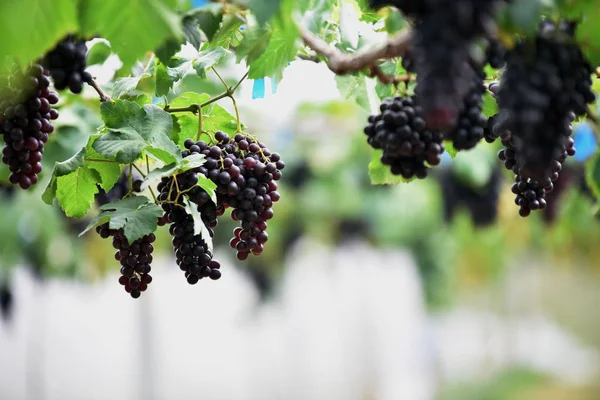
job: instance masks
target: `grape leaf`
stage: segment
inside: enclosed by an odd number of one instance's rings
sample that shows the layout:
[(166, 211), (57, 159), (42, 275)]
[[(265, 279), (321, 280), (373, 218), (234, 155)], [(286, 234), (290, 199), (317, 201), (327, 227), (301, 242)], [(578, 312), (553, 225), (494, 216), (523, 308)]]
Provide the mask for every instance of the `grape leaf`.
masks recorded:
[[(219, 12), (214, 12), (211, 10), (202, 10), (195, 14), (195, 18), (197, 25), (205, 34), (209, 42), (212, 41), (215, 35), (219, 28), (220, 24), (223, 19), (223, 13)], [(217, 5), (222, 9), (222, 3)], [(195, 48), (199, 49), (200, 45)]]
[(168, 38), (180, 38), (182, 33), (178, 15), (164, 1), (158, 0), (134, 1), (110, 0), (80, 0), (80, 20), (82, 33), (90, 35), (98, 34), (110, 41), (113, 49), (119, 56), (125, 67), (131, 66), (149, 51), (154, 49)]
[(174, 83), (170, 78), (167, 68), (163, 63), (158, 63), (156, 70), (155, 76), (156, 82), (156, 86), (155, 84), (156, 89), (155, 93), (157, 97), (167, 96)]
[[(92, 135), (89, 140), (87, 145), (72, 157), (62, 162), (56, 162), (51, 179), (46, 188), (42, 196), (43, 201), (48, 204), (52, 204), (55, 197), (63, 195), (70, 190), (73, 183), (82, 184), (85, 196), (86, 184), (92, 176), (94, 180), (94, 186), (97, 182), (104, 190), (109, 190), (114, 186), (120, 175), (120, 167), (118, 163), (111, 162), (93, 149), (92, 145), (99, 135)], [(79, 216), (83, 216), (87, 211), (92, 200), (85, 205), (86, 198), (82, 199), (81, 203), (77, 202), (72, 205), (71, 198), (58, 202), (68, 215), (75, 213)], [(89, 169), (89, 171), (80, 172), (79, 169)], [(66, 176), (71, 176), (71, 179), (60, 179)], [(82, 182), (77, 182), (78, 178)], [(84, 214), (80, 215), (82, 211)]]
[(586, 181), (596, 199), (600, 200), (600, 152), (598, 152), (586, 162)]
[(111, 47), (107, 41), (103, 40), (99, 40), (91, 46), (88, 51), (87, 56), (87, 65), (103, 64), (112, 53)]
[(452, 159), (454, 159), (458, 153), (458, 150), (454, 148), (453, 143), (452, 141), (444, 141), (443, 144), (445, 151), (449, 154)]
[(598, 39), (600, 36), (600, 24), (598, 24), (600, 17), (600, 9), (597, 4), (586, 11), (581, 23), (578, 25), (576, 34), (578, 42), (581, 44), (583, 51), (587, 59), (592, 65), (596, 65), (600, 64), (600, 46), (598, 43)]
[(16, 1), (0, 1), (0, 24), (2, 36), (0, 43), (0, 70), (7, 66), (7, 61), (12, 58), (21, 65), (30, 63), (52, 48), (61, 39), (69, 33), (78, 30), (77, 11), (77, 2), (70, 0), (56, 0), (52, 1), (44, 0), (18, 0)]
[(485, 117), (488, 118), (498, 113), (498, 107), (496, 99), (493, 97), (489, 91), (486, 91), (483, 97), (483, 106), (482, 110)]
[[(237, 123), (235, 117), (222, 107), (214, 103), (202, 108), (202, 127), (203, 131), (213, 133), (219, 130), (229, 134), (234, 134), (237, 130)], [(178, 137), (177, 144), (182, 147), (185, 139), (196, 137), (198, 132), (198, 116), (186, 114), (176, 116), (180, 131)], [(187, 106), (191, 104), (200, 104), (205, 102), (211, 98), (208, 94), (200, 94), (192, 92), (184, 92), (170, 103), (171, 107)]]
[(281, 0), (251, 0), (249, 5), (250, 9), (256, 17), (259, 24), (262, 25), (269, 21), (274, 14), (279, 10)]
[(180, 150), (169, 138), (173, 122), (169, 113), (154, 105), (147, 104), (142, 107), (135, 103), (124, 100), (117, 100), (113, 102), (104, 102), (101, 106), (101, 115), (106, 129), (110, 131), (99, 138), (94, 142), (93, 147), (96, 151), (109, 159), (113, 159), (121, 163), (130, 163), (141, 157), (143, 151), (152, 149), (152, 153), (166, 163), (175, 162), (180, 159)]
[(371, 184), (376, 185), (393, 185), (404, 182), (409, 182), (415, 179), (414, 178), (406, 179), (399, 175), (393, 175), (390, 170), (390, 167), (382, 164), (381, 161), (382, 150), (375, 150), (372, 154), (371, 160), (369, 164), (368, 168)]
[(182, 21), (184, 37), (187, 42), (193, 45), (196, 49), (200, 49), (202, 42), (202, 33), (199, 26), (198, 16), (185, 16)]
[(101, 180), (97, 173), (84, 165), (78, 168), (73, 172), (56, 178), (56, 195), (58, 203), (68, 217), (83, 218), (87, 213), (91, 204), (94, 200), (94, 196), (98, 191), (97, 183)]
[(254, 26), (245, 30), (244, 38), (243, 38), (236, 50), (237, 61), (238, 63), (245, 58), (247, 63), (251, 63), (263, 54), (267, 47), (271, 36), (271, 30), (264, 28)]
[(212, 253), (213, 251), (213, 243), (209, 232), (207, 228), (201, 218), (201, 215), (198, 210), (198, 206), (194, 203), (190, 202), (188, 198), (184, 196), (184, 202), (187, 213), (193, 217), (194, 223), (194, 235), (201, 235), (202, 239), (207, 245), (208, 250)]
[(221, 24), (219, 28), (209, 43), (209, 48), (217, 48), (219, 47), (228, 48), (232, 45), (235, 45), (237, 41), (241, 40), (241, 34), (239, 29), (243, 23), (242, 20), (235, 15), (228, 14), (223, 16)]
[(298, 37), (298, 31), (296, 26), (292, 24), (284, 24), (280, 21), (276, 19), (272, 23), (272, 31), (270, 39), (266, 48), (262, 54), (256, 58), (248, 61), (249, 73), (248, 77), (251, 79), (257, 79), (267, 77), (274, 77), (277, 81), (281, 80), (284, 70), (288, 63), (294, 60), (297, 54), (299, 46), (297, 41)]
[(335, 78), (337, 86), (343, 96), (347, 98), (355, 100), (358, 105), (370, 112), (371, 110), (371, 105), (369, 99), (366, 77), (358, 75), (336, 75)]
[(101, 213), (94, 218), (79, 236), (81, 236), (97, 226), (102, 225), (108, 222), (110, 229), (123, 229), (124, 233), (130, 244), (136, 240), (157, 230), (157, 219), (163, 215), (163, 210), (144, 196), (133, 196), (122, 200), (112, 202), (100, 207)]
[(168, 77), (172, 81), (171, 85), (176, 82), (184, 78), (190, 71), (194, 70), (199, 77), (206, 78), (206, 70), (219, 62), (226, 53), (225, 49), (220, 47), (210, 50), (205, 50), (195, 53), (191, 58), (177, 57), (173, 58), (168, 66), (167, 71)]
[[(191, 169), (199, 167), (203, 165), (205, 161), (205, 156), (200, 154), (192, 154), (184, 158), (178, 163), (174, 163), (152, 170), (144, 179), (141, 187), (143, 191), (150, 185), (155, 183), (163, 178), (182, 173)], [(216, 185), (213, 184), (212, 190), (216, 189)], [(199, 175), (199, 180), (201, 177), (208, 178)]]

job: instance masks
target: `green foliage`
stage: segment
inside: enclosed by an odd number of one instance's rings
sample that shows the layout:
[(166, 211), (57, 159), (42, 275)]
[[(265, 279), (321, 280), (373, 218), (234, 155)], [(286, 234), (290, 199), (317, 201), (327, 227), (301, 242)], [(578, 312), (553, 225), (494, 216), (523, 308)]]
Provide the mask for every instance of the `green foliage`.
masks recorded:
[(101, 225), (108, 223), (110, 229), (122, 229), (126, 237), (130, 243), (146, 235), (155, 231), (157, 227), (157, 220), (163, 213), (162, 209), (147, 198), (143, 196), (133, 196), (122, 200), (116, 201), (100, 207), (101, 213), (94, 218), (87, 227), (80, 235), (84, 234), (95, 227)]

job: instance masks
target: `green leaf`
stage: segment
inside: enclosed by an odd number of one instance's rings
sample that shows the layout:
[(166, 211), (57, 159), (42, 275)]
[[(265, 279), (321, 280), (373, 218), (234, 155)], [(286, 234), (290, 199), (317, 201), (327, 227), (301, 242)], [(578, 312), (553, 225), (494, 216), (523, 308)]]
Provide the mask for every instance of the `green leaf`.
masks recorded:
[[(167, 177), (181, 173), (191, 169), (199, 167), (203, 165), (205, 161), (204, 155), (198, 154), (191, 154), (190, 156), (183, 158), (179, 164), (173, 163), (167, 165), (163, 167), (152, 170), (144, 179), (141, 187), (143, 191), (150, 185), (155, 183), (165, 177)], [(213, 189), (213, 191), (216, 187), (216, 184)]]
[[(235, 117), (222, 107), (214, 103), (202, 108), (202, 117), (203, 115), (202, 125), (203, 131), (213, 133), (217, 131), (222, 131), (231, 135), (237, 131), (237, 123)], [(187, 114), (177, 115), (177, 121), (180, 130), (177, 143), (181, 148), (186, 138), (196, 138), (198, 131), (198, 116)], [(184, 107), (193, 104), (200, 104), (205, 102), (211, 98), (208, 94), (200, 94), (192, 92), (185, 92), (173, 100), (169, 105), (173, 107)]]
[(269, 21), (274, 14), (280, 9), (280, 4), (281, 0), (250, 0), (249, 6), (251, 11), (255, 15), (257, 20), (260, 25), (264, 25), (268, 21)]
[(97, 184), (101, 179), (97, 173), (84, 165), (69, 174), (57, 177), (56, 182), (57, 187), (56, 191), (56, 195), (59, 204), (67, 216), (71, 217), (80, 218), (84, 217), (88, 211), (96, 193), (98, 192)]
[(33, 61), (54, 47), (56, 43), (70, 32), (78, 31), (77, 12), (77, 2), (70, 0), (20, 0), (10, 1), (0, 1), (0, 30), (2, 37), (0, 44), (0, 70), (7, 66), (7, 58), (11, 58), (21, 65), (25, 65)]
[(168, 63), (171, 58), (181, 49), (182, 45), (182, 41), (178, 38), (169, 38), (163, 42), (155, 51), (155, 55), (160, 61), (164, 63)]
[(101, 115), (106, 127), (110, 132), (97, 139), (93, 144), (93, 148), (105, 157), (116, 160), (121, 163), (131, 163), (141, 157), (143, 151), (149, 149), (159, 149), (172, 155), (171, 161), (180, 159), (180, 150), (169, 138), (173, 122), (169, 113), (154, 105), (145, 105), (141, 107), (136, 103), (123, 100), (117, 100), (113, 102), (104, 102), (101, 106)]
[(81, 236), (97, 226), (102, 225), (108, 222), (110, 229), (123, 229), (124, 233), (130, 244), (136, 240), (157, 230), (157, 219), (163, 215), (163, 210), (144, 196), (133, 196), (126, 199), (109, 203), (100, 207), (101, 213), (94, 218), (86, 228), (79, 236)]
[(209, 251), (213, 252), (213, 243), (209, 232), (207, 228), (201, 218), (201, 215), (198, 210), (198, 206), (194, 203), (190, 202), (188, 198), (184, 196), (184, 202), (186, 210), (193, 218), (194, 222), (194, 235), (200, 235), (206, 244)]
[(108, 58), (112, 53), (111, 48), (107, 41), (99, 40), (88, 50), (87, 57), (87, 65), (103, 64)]
[(600, 6), (596, 3), (593, 7), (589, 7), (583, 17), (582, 22), (578, 25), (576, 35), (578, 41), (581, 45), (585, 55), (588, 60), (592, 65), (596, 65), (600, 64), (600, 46), (597, 39), (600, 37), (600, 25), (598, 22), (600, 19)]
[(226, 49), (220, 47), (210, 50), (206, 50), (199, 52), (196, 58), (192, 62), (192, 66), (196, 71), (198, 75), (202, 78), (206, 78), (206, 70), (217, 64), (226, 53)]
[(443, 144), (445, 151), (449, 154), (452, 159), (454, 159), (458, 153), (458, 150), (454, 148), (453, 143), (452, 141), (444, 141)]
[(394, 33), (402, 29), (406, 26), (406, 21), (403, 17), (399, 10), (393, 9), (388, 14), (385, 19), (385, 28), (388, 33)]
[(598, 152), (586, 162), (586, 181), (588, 185), (593, 193), (596, 199), (600, 200), (600, 152)]
[(96, 171), (100, 177), (100, 186), (106, 191), (110, 190), (115, 185), (121, 174), (121, 168), (119, 164), (115, 162), (111, 162), (96, 151), (93, 147), (94, 142), (101, 136), (99, 135), (93, 135), (86, 146), (85, 151), (86, 151), (85, 158), (85, 165), (89, 168)]
[[(168, 38), (181, 38), (181, 29), (178, 16), (164, 1), (158, 0), (134, 1), (110, 0), (80, 0), (80, 20), (83, 33), (90, 35), (97, 34), (109, 40), (113, 49), (119, 56), (126, 67), (133, 65), (137, 60), (143, 58), (146, 52), (153, 50)], [(49, 17), (45, 15), (45, 20)]]
[(210, 48), (219, 48), (217, 47), (229, 48), (232, 44), (236, 44), (237, 36), (241, 35), (239, 29), (243, 23), (242, 20), (235, 15), (228, 14), (221, 17), (223, 18), (220, 26), (210, 42)]
[(185, 41), (193, 45), (195, 49), (200, 49), (202, 42), (202, 33), (200, 29), (197, 16), (185, 16), (182, 21), (183, 30)]
[(371, 105), (367, 85), (366, 77), (359, 75), (336, 75), (335, 78), (337, 86), (343, 96), (349, 99), (355, 100), (358, 105), (370, 112), (371, 110)]
[[(212, 41), (215, 35), (219, 28), (220, 24), (223, 19), (223, 13), (219, 12), (216, 13), (209, 10), (204, 10), (206, 11), (199, 12), (195, 14), (195, 18), (197, 26), (203, 31), (209, 41)], [(196, 47), (195, 43), (191, 42), (198, 50), (200, 47), (200, 42)], [(222, 9), (222, 4), (219, 4), (221, 7)]]
[(277, 20), (273, 22), (272, 33), (268, 44), (262, 54), (256, 58), (248, 62), (249, 72), (248, 78), (253, 79), (257, 79), (267, 77), (275, 77), (275, 79), (280, 80), (283, 74), (283, 70), (287, 67), (288, 63), (294, 60), (298, 51), (298, 31), (296, 25), (284, 24)]
[(488, 118), (498, 113), (498, 107), (496, 99), (493, 97), (489, 91), (486, 91), (483, 97), (483, 106), (482, 110), (485, 117)]
[(515, 0), (507, 5), (499, 17), (499, 24), (503, 31), (519, 33), (528, 35), (530, 34), (534, 34), (537, 30), (544, 5), (542, 4), (542, 0)]
[(263, 54), (267, 47), (271, 36), (271, 30), (259, 27), (252, 27), (247, 29), (241, 42), (236, 50), (237, 62), (239, 62), (246, 57), (246, 61), (249, 65), (251, 63)]
[(158, 63), (155, 76), (156, 82), (156, 89), (155, 93), (157, 97), (167, 96), (174, 83), (170, 78), (167, 67), (162, 63)]
[(382, 150), (375, 150), (372, 154), (371, 160), (369, 164), (368, 168), (371, 184), (378, 185), (393, 185), (404, 182), (409, 182), (415, 179), (413, 178), (409, 179), (405, 179), (401, 176), (392, 174), (389, 166), (383, 165), (381, 162)]
[(113, 98), (121, 98), (127, 95), (131, 95), (131, 93), (137, 90), (141, 82), (152, 79), (152, 75), (148, 73), (144, 73), (139, 76), (135, 77), (128, 77), (120, 78), (116, 80), (113, 86)]

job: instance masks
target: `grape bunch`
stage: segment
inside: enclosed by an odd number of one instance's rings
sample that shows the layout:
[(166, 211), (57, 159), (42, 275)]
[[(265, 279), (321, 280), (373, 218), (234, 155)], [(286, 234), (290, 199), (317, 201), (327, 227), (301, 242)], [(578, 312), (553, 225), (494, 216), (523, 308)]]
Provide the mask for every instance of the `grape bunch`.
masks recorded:
[(89, 73), (85, 71), (87, 62), (87, 48), (85, 40), (78, 40), (72, 35), (68, 35), (49, 52), (44, 57), (43, 64), (50, 72), (53, 79), (56, 90), (63, 90), (68, 87), (71, 92), (77, 94), (82, 92), (83, 88), (83, 83), (91, 83), (92, 77)]
[[(197, 185), (198, 179), (197, 172), (191, 170), (173, 177), (163, 178), (157, 187), (160, 192), (158, 198), (166, 214), (159, 221), (159, 225), (171, 223), (169, 231), (173, 237), (172, 242), (177, 264), (184, 273), (188, 283), (192, 285), (196, 284), (200, 279), (208, 277), (214, 280), (221, 278), (220, 263), (213, 259), (213, 255), (203, 237), (201, 232), (197, 234), (193, 216), (186, 211), (186, 205), (184, 199), (189, 199), (190, 205), (198, 207), (198, 210), (209, 208), (203, 206), (212, 202), (207, 193)], [(207, 216), (202, 214), (203, 222), (208, 230), (212, 219), (212, 215)]]
[(152, 244), (155, 240), (155, 235), (151, 233), (140, 238), (134, 241), (130, 244), (125, 235), (122, 229), (117, 230), (109, 228), (108, 223), (96, 227), (96, 232), (103, 238), (107, 238), (112, 237), (112, 245), (116, 249), (115, 258), (121, 265), (119, 282), (130, 295), (133, 298), (139, 298), (142, 292), (146, 291), (148, 286), (152, 281), (151, 271), (152, 253), (154, 249)]
[(487, 121), (483, 114), (483, 95), (486, 90), (484, 83), (485, 73), (482, 68), (474, 69), (475, 75), (471, 83), (471, 88), (464, 98), (462, 104), (461, 110), (455, 125), (446, 135), (446, 139), (452, 140), (454, 148), (458, 150), (468, 150), (474, 148), (480, 140), (484, 138)]
[(12, 185), (18, 184), (23, 189), (27, 189), (38, 182), (38, 175), (42, 170), (41, 162), (45, 144), (54, 128), (50, 121), (58, 118), (58, 111), (51, 106), (59, 102), (58, 94), (49, 89), (48, 71), (39, 64), (35, 64), (25, 71), (15, 69), (10, 78), (4, 78), (4, 82), (0, 82), (3, 100), (0, 104), (0, 128), (5, 144), (2, 154), (2, 162), (9, 166), (11, 173), (9, 180)]
[(240, 227), (234, 230), (234, 236), (230, 242), (230, 246), (237, 250), (236, 255), (239, 260), (246, 260), (250, 253), (258, 256), (264, 251), (264, 244), (268, 241), (267, 223), (274, 215), (272, 207), (274, 203), (280, 200), (277, 181), (281, 179), (285, 164), (278, 153), (271, 153), (264, 143), (258, 141), (251, 136), (238, 133), (232, 138), (222, 132), (216, 132), (213, 147), (201, 141), (196, 143), (189, 139), (184, 145), (190, 154), (198, 153), (207, 156), (206, 163), (198, 170), (216, 184), (217, 203), (215, 209), (216, 215), (222, 215), (227, 208), (232, 208), (231, 219), (240, 222)]
[(489, 40), (485, 55), (486, 63), (490, 65), (490, 67), (497, 70), (502, 68), (505, 66), (505, 62), (506, 48), (497, 40)]
[(392, 174), (401, 176), (406, 179), (414, 178), (423, 179), (428, 175), (428, 165), (433, 166), (439, 165), (444, 148), (442, 144), (443, 136), (441, 132), (427, 130), (422, 108), (417, 103), (415, 97), (394, 97), (383, 101), (380, 107), (381, 113), (377, 115), (371, 115), (368, 120), (368, 124), (363, 131), (368, 137), (367, 141), (373, 148), (384, 150), (381, 159), (382, 164), (390, 166)]
[[(572, 129), (570, 124), (576, 116), (586, 114), (587, 105), (595, 100), (595, 96), (591, 89), (593, 68), (586, 60), (579, 47), (572, 40), (573, 24), (554, 24), (544, 20), (535, 39), (527, 39), (517, 44), (506, 56), (506, 68), (499, 86), (497, 100), (500, 111), (497, 122), (498, 131), (509, 131), (514, 143), (519, 176), (539, 181), (545, 188), (556, 177), (553, 165), (567, 150)], [(533, 48), (534, 54), (528, 53)]]
[(471, 44), (480, 36), (493, 21), (496, 11), (502, 1), (496, 0), (425, 0), (422, 13), (416, 16), (412, 46), (414, 50), (415, 63), (414, 67), (417, 77), (416, 93), (423, 108), (426, 122), (429, 127), (446, 131), (456, 124), (461, 108), (462, 101), (471, 89), (471, 83), (478, 75), (470, 65), (471, 56), (470, 51)]

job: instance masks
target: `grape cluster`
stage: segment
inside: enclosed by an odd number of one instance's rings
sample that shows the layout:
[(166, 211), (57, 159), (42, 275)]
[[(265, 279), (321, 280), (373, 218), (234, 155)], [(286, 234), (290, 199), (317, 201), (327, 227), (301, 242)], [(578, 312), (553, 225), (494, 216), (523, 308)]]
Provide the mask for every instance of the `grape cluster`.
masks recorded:
[(108, 238), (112, 236), (112, 245), (116, 249), (115, 258), (121, 265), (119, 282), (124, 288), (126, 292), (130, 293), (132, 298), (139, 298), (142, 292), (144, 292), (152, 281), (151, 271), (152, 253), (154, 249), (152, 244), (155, 240), (155, 235), (152, 233), (146, 235), (130, 244), (125, 235), (122, 229), (117, 230), (109, 228), (108, 223), (96, 227), (96, 232), (103, 238)]
[(58, 118), (58, 111), (51, 106), (59, 102), (58, 95), (49, 89), (48, 71), (38, 64), (34, 64), (24, 72), (19, 70), (14, 70), (10, 78), (4, 78), (0, 85), (3, 100), (0, 104), (0, 133), (2, 133), (5, 144), (2, 154), (2, 162), (10, 167), (11, 174), (8, 180), (13, 184), (18, 184), (23, 189), (27, 189), (38, 182), (38, 175), (42, 170), (41, 162), (45, 144), (54, 128), (50, 121)]
[[(221, 276), (220, 263), (214, 259), (210, 250), (201, 233), (197, 233), (193, 216), (186, 211), (184, 198), (188, 199), (201, 210), (208, 211), (210, 207), (208, 204), (214, 204), (206, 192), (197, 185), (198, 181), (197, 171), (188, 171), (175, 177), (163, 178), (158, 187), (160, 193), (158, 199), (161, 203), (165, 214), (159, 221), (159, 225), (171, 223), (169, 231), (173, 237), (172, 242), (177, 264), (184, 273), (188, 283), (192, 285), (197, 283), (201, 279), (207, 277), (217, 281)], [(216, 216), (203, 213), (202, 221), (210, 232), (211, 228), (208, 227)]]
[(479, 141), (484, 138), (487, 121), (482, 112), (483, 106), (483, 95), (486, 90), (484, 83), (485, 73), (482, 68), (475, 70), (476, 74), (471, 83), (471, 88), (463, 100), (462, 109), (454, 126), (450, 132), (446, 135), (446, 138), (452, 140), (454, 148), (458, 150), (468, 150), (474, 148)]
[(492, 23), (497, 8), (501, 1), (497, 0), (425, 0), (420, 14), (416, 16), (412, 45), (414, 49), (415, 63), (414, 67), (417, 74), (417, 82), (416, 93), (420, 100), (428, 126), (434, 129), (449, 130), (456, 122), (459, 117), (460, 109), (463, 100), (471, 88), (471, 83), (477, 74), (470, 65), (470, 46), (486, 29)]
[[(571, 123), (575, 116), (585, 114), (588, 104), (595, 100), (595, 96), (591, 89), (592, 82), (591, 77), (593, 70), (576, 44), (572, 42), (573, 24), (555, 24), (545, 21), (541, 26), (535, 39), (522, 41), (507, 53), (506, 69), (502, 77), (497, 96), (500, 112), (497, 122), (499, 132), (506, 131), (510, 132), (515, 147), (517, 171), (523, 178), (529, 178), (540, 182), (544, 187), (548, 186), (555, 176), (552, 166), (567, 151), (571, 130)], [(536, 51), (532, 54), (529, 53), (532, 48)]]
[(417, 105), (415, 97), (396, 97), (392, 99), (385, 99), (380, 106), (381, 114), (370, 116), (364, 131), (368, 137), (367, 141), (373, 148), (384, 150), (380, 161), (385, 165), (389, 165), (393, 174), (400, 175), (407, 180), (413, 177), (423, 180), (428, 174), (428, 168), (426, 163), (432, 166), (437, 166), (440, 162), (444, 148), (442, 144), (443, 133), (427, 130), (421, 107)]
[(49, 70), (53, 79), (56, 90), (63, 90), (68, 87), (71, 92), (77, 94), (82, 92), (83, 87), (83, 83), (89, 83), (92, 79), (91, 75), (85, 71), (87, 60), (87, 46), (84, 40), (77, 40), (73, 35), (69, 35), (56, 45), (57, 46), (45, 55), (43, 62), (44, 66)]

